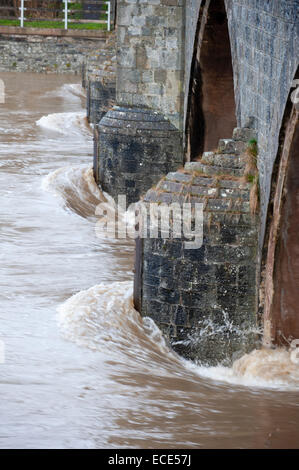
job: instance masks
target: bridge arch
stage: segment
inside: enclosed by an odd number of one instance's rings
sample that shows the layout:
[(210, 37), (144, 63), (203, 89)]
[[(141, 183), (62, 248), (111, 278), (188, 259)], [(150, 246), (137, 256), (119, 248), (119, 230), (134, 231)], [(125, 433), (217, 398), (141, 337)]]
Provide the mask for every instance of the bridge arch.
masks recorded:
[(232, 59), (226, 11), (224, 0), (208, 0), (202, 2), (198, 21), (192, 62), (186, 123), (186, 160), (196, 160), (203, 152), (216, 149), (220, 138), (231, 137), (233, 129), (236, 125), (236, 118)]
[[(269, 206), (267, 222), (267, 235), (264, 249), (265, 255), (265, 283), (264, 328), (264, 342), (267, 347), (272, 344), (283, 345), (289, 345), (293, 339), (299, 338), (299, 244), (298, 230), (299, 214), (299, 106), (296, 93), (293, 86), (290, 91), (285, 110), (279, 137), (279, 149), (273, 171), (271, 193), (271, 201)], [(293, 80), (299, 82), (299, 67)]]

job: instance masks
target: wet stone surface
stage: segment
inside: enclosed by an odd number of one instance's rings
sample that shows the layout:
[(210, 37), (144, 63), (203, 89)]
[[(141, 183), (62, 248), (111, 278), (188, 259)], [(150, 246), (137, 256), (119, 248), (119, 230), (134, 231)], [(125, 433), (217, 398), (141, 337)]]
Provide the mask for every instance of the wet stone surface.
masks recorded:
[(128, 204), (135, 202), (165, 174), (182, 166), (183, 160), (181, 134), (164, 116), (148, 109), (124, 107), (115, 107), (104, 116), (97, 127), (99, 141), (95, 173), (98, 181), (102, 188), (116, 199), (118, 195), (126, 195)]
[[(207, 365), (230, 364), (238, 357), (256, 347), (259, 341), (258, 330), (256, 280), (257, 258), (257, 216), (250, 213), (249, 194), (252, 186), (243, 179), (245, 163), (239, 151), (234, 154), (222, 154), (218, 152), (205, 154), (200, 162), (187, 163), (183, 170), (170, 173), (145, 195), (144, 201), (147, 205), (154, 201), (160, 207), (165, 203), (190, 203), (192, 208), (197, 203), (203, 203), (203, 238), (201, 247), (191, 249), (186, 247), (187, 237), (176, 238), (170, 221), (170, 238), (163, 238), (163, 233), (158, 239), (148, 238), (142, 240), (142, 246), (137, 254), (142, 268), (138, 270), (142, 277), (134, 281), (140, 285), (138, 301), (142, 316), (149, 316), (156, 321), (174, 350), (185, 357)], [(243, 133), (238, 129), (238, 140), (249, 132), (246, 128)], [(204, 165), (202, 161), (208, 158), (208, 164)], [(231, 144), (232, 149), (239, 147)], [(194, 228), (195, 222), (193, 217), (192, 222)]]

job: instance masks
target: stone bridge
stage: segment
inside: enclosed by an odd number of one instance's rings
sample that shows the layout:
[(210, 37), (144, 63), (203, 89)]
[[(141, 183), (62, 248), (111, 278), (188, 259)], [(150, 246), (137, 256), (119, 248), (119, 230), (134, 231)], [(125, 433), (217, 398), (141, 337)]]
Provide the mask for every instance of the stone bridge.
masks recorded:
[(144, 203), (201, 202), (204, 207), (204, 236), (202, 248), (186, 251), (183, 239), (167, 238), (143, 238), (136, 241), (135, 305), (142, 315), (150, 316), (158, 323), (174, 348), (183, 355), (208, 363), (228, 362), (262, 343), (257, 329), (263, 328), (263, 345), (287, 345), (295, 338), (299, 338), (298, 288), (299, 284), (299, 246), (296, 232), (299, 218), (298, 106), (294, 91), (298, 78), (298, 1), (253, 0), (119, 0), (117, 12), (117, 54), (115, 106), (96, 125), (95, 174), (99, 184), (114, 196), (125, 193), (131, 203), (145, 195)]

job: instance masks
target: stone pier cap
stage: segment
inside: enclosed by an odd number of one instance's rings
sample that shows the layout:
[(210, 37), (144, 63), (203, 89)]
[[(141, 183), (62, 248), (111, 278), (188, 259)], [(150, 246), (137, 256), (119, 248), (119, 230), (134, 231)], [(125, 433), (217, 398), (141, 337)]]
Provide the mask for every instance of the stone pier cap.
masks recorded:
[(160, 180), (168, 172), (177, 170), (183, 163), (182, 140), (182, 133), (162, 114), (147, 108), (124, 106), (114, 106), (101, 120), (97, 127), (99, 138), (96, 174), (97, 180), (105, 191), (112, 195), (116, 200), (118, 195), (126, 195), (128, 203), (137, 202), (144, 193)]

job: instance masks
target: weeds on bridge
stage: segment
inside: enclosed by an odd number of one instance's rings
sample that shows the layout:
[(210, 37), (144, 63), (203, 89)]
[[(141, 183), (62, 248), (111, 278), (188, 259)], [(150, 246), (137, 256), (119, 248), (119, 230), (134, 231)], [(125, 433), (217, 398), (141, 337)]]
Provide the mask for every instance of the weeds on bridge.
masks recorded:
[(256, 214), (258, 210), (260, 201), (259, 186), (259, 176), (257, 164), (258, 152), (258, 147), (256, 139), (251, 139), (248, 143), (247, 149), (244, 154), (245, 162), (246, 165), (244, 175), (245, 181), (251, 183), (250, 198), (250, 209), (252, 215)]

